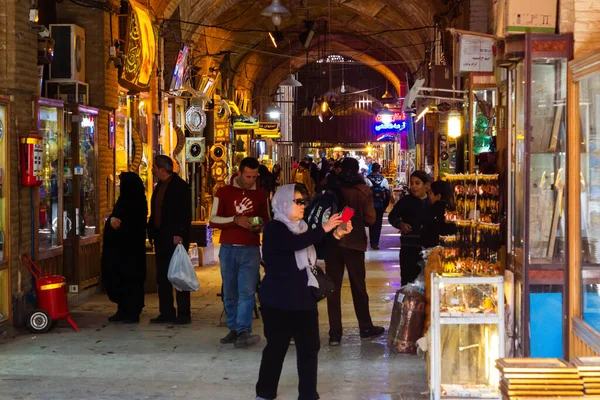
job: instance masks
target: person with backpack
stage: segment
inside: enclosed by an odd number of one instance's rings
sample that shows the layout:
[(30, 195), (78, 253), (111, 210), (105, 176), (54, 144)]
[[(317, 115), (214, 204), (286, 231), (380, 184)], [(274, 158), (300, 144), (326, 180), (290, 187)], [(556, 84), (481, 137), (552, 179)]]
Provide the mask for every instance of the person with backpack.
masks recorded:
[(372, 166), (372, 173), (367, 176), (366, 182), (367, 186), (371, 188), (373, 196), (376, 218), (374, 224), (369, 227), (369, 235), (370, 245), (372, 250), (379, 250), (379, 243), (382, 227), (382, 222), (384, 213), (390, 202), (390, 189), (388, 181), (381, 173), (381, 165), (375, 162)]
[(375, 210), (373, 204), (373, 196), (365, 184), (364, 177), (359, 174), (359, 164), (357, 159), (347, 157), (342, 163), (342, 170), (339, 177), (339, 191), (341, 192), (343, 204), (337, 204), (337, 210), (342, 211), (342, 205), (354, 209), (354, 214), (351, 219), (353, 230), (339, 241), (337, 246), (331, 246), (329, 253), (325, 256), (326, 272), (335, 285), (335, 290), (327, 299), (330, 329), (329, 334), (329, 345), (334, 346), (339, 346), (343, 335), (341, 309), (341, 290), (345, 267), (348, 271), (355, 312), (358, 320), (361, 340), (370, 340), (384, 333), (385, 328), (373, 325), (369, 309), (369, 297), (367, 291), (366, 282), (365, 254), (367, 247), (367, 240), (365, 226), (371, 226), (375, 221)]

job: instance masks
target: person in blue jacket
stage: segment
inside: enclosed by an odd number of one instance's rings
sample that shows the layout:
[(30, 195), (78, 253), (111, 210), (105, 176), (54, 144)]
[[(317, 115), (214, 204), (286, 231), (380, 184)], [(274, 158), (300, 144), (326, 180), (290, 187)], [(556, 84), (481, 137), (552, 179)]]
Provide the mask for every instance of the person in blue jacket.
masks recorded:
[(257, 400), (275, 399), (285, 356), (292, 338), (295, 341), (299, 382), (299, 400), (319, 400), (317, 389), (317, 376), (318, 354), (320, 347), (317, 299), (312, 295), (311, 287), (318, 287), (318, 282), (311, 271), (316, 262), (316, 251), (313, 245), (325, 239), (326, 235), (331, 234), (338, 240), (353, 230), (350, 222), (345, 229), (340, 225), (342, 221), (339, 214), (334, 214), (322, 225), (311, 230), (303, 219), (306, 207), (309, 203), (308, 192), (305, 186), (301, 184), (282, 185), (275, 194), (272, 203), (275, 218), (265, 226), (263, 236), (263, 255), (265, 274), (261, 284), (259, 295), (264, 326), (264, 332), (267, 342), (263, 352), (256, 389)]

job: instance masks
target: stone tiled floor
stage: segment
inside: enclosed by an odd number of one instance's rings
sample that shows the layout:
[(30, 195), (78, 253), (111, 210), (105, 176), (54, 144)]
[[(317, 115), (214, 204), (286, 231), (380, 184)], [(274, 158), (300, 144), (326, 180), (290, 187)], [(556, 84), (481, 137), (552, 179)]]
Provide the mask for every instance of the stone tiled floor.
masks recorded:
[[(148, 295), (141, 323), (135, 326), (107, 324), (106, 317), (113, 313), (114, 307), (104, 296), (98, 295), (71, 313), (81, 328), (81, 333), (75, 333), (63, 322), (47, 334), (33, 335), (26, 332), (0, 341), (0, 399), (252, 399), (264, 341), (251, 349), (234, 349), (232, 345), (222, 345), (217, 342), (228, 330), (218, 325), (223, 307), (217, 295), (221, 285), (219, 270), (217, 265), (197, 269), (202, 289), (192, 297), (193, 324), (185, 327), (149, 325), (148, 320), (157, 314), (158, 304), (156, 295)], [(392, 354), (385, 344), (386, 336), (367, 343), (360, 342), (348, 283), (345, 279), (343, 297), (343, 312), (346, 335), (340, 347), (331, 348), (327, 344), (327, 317), (326, 302), (320, 302), (320, 313), (322, 346), (319, 362), (319, 389), (322, 399), (366, 399), (389, 400), (427, 398), (422, 394), (427, 388), (424, 361), (416, 356)], [(399, 287), (398, 238), (389, 226), (384, 228), (380, 251), (367, 253), (368, 267), (367, 277), (374, 323), (388, 327), (394, 292)], [(279, 399), (296, 399), (295, 349), (291, 347), (286, 360), (279, 389)], [(255, 332), (262, 333), (261, 320), (255, 320)]]

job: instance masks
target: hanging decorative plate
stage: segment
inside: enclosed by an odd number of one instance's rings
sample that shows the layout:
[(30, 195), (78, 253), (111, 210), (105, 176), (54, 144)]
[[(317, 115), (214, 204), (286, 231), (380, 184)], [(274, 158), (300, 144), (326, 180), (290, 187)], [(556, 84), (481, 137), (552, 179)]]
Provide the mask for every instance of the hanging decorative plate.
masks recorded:
[(132, 132), (132, 136), (133, 146), (134, 152), (132, 161), (128, 168), (129, 172), (137, 172), (141, 164), (143, 154), (142, 147), (142, 142), (137, 128), (133, 127)]
[(175, 148), (172, 153), (173, 157), (175, 157), (181, 153), (185, 146), (185, 135), (181, 128), (175, 125), (174, 129), (177, 137), (177, 143)]
[(206, 126), (207, 119), (206, 115), (204, 111), (201, 107), (197, 106), (190, 106), (187, 110), (185, 116), (185, 120), (186, 126), (191, 133), (197, 134), (201, 134)]
[(0, 142), (3, 138), (4, 134), (4, 128), (2, 120), (0, 120)]
[(440, 156), (442, 160), (447, 160), (449, 157), (448, 153), (446, 152), (442, 152)]

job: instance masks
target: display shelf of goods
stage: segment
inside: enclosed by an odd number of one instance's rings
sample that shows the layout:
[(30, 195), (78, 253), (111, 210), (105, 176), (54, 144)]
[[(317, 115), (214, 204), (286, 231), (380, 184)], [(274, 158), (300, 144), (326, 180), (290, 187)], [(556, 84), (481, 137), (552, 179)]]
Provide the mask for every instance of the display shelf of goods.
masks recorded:
[(455, 221), (457, 231), (456, 235), (440, 236), (440, 244), (443, 248), (442, 265), (443, 272), (464, 275), (496, 276), (502, 274), (502, 265), (499, 258), (499, 253), (502, 243), (502, 233), (499, 224), (493, 224), (471, 221)]
[(500, 221), (500, 186), (497, 174), (448, 174), (442, 178), (452, 186), (454, 197), (454, 201), (456, 206), (456, 210), (448, 213), (451, 220), (457, 220), (476, 219), (483, 222), (495, 223)]
[(431, 339), (430, 360), (431, 372), (431, 397), (435, 400), (446, 398), (499, 398), (499, 371), (494, 368), (496, 360), (504, 356), (504, 277), (457, 277), (432, 274), (431, 325), (428, 335)]

